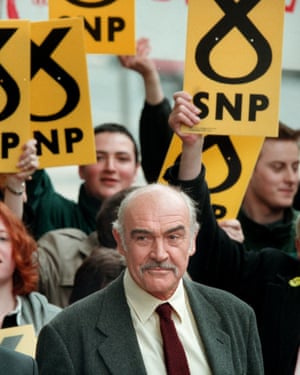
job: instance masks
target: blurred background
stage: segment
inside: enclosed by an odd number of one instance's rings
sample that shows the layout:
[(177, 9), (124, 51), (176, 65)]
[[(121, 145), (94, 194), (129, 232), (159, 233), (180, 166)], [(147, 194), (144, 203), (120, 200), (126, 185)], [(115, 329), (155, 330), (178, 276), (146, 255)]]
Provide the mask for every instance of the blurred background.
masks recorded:
[[(187, 8), (187, 0), (136, 0), (136, 39), (140, 37), (146, 37), (150, 38), (152, 49), (151, 56), (156, 60), (165, 94), (172, 101), (173, 92), (182, 89), (185, 36), (185, 31)], [(94, 125), (104, 122), (118, 122), (127, 126), (138, 141), (138, 131), (139, 119), (144, 100), (144, 86), (141, 78), (137, 73), (121, 68), (117, 56), (94, 54), (87, 57), (92, 119)], [(294, 128), (300, 128), (300, 4), (300, 0), (287, 0), (286, 4), (281, 86), (280, 103), (280, 119), (288, 125)], [(47, 0), (0, 0), (0, 19), (19, 18), (34, 20), (48, 20), (48, 7)], [(78, 186), (80, 182), (77, 172), (77, 166), (47, 168), (57, 190), (69, 198), (77, 200)], [(144, 183), (143, 175), (141, 174), (138, 183)], [(176, 53), (176, 61), (172, 58)]]

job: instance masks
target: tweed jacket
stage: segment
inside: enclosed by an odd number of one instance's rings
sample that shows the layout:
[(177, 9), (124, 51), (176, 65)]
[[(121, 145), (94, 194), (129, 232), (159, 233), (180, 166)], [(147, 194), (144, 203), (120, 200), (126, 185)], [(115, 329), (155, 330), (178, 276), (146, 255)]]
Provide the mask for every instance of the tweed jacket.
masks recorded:
[[(126, 299), (123, 284), (123, 274), (106, 288), (89, 296), (66, 308), (41, 331), (38, 340), (36, 357), (41, 375), (133, 375), (147, 375)], [(214, 375), (263, 374), (263, 368), (260, 344), (258, 336), (254, 312), (249, 306), (229, 293), (198, 284), (187, 279), (184, 283), (191, 306), (205, 349), (208, 362)]]
[(35, 361), (32, 357), (26, 355), (6, 348), (0, 345), (0, 374), (17, 375), (37, 375), (38, 373), (37, 365)]

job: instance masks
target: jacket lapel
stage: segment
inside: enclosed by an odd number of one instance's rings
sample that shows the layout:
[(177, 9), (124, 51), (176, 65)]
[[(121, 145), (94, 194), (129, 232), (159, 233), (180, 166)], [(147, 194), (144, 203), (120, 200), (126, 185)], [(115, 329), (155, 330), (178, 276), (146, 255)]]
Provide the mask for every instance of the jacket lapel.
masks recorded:
[(194, 294), (193, 287), (190, 283), (185, 281), (185, 285), (189, 298), (190, 303), (199, 332), (205, 349), (208, 362), (213, 374), (232, 375), (234, 372), (231, 345), (231, 339), (229, 335), (220, 328), (220, 318), (213, 305), (209, 303), (206, 299), (202, 297), (201, 293)]
[(98, 351), (109, 370), (109, 374), (115, 375), (124, 374), (137, 374), (146, 375), (146, 372), (130, 314), (130, 311), (126, 301), (123, 285), (123, 277), (116, 279), (103, 301), (102, 308), (100, 312), (100, 317), (97, 324), (97, 328), (99, 335), (99, 342)]

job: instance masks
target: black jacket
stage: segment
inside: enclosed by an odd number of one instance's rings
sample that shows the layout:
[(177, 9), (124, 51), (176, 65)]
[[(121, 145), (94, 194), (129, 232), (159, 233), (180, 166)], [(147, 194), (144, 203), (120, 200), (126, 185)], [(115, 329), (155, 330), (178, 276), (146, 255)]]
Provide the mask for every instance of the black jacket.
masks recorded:
[(179, 185), (199, 204), (199, 219), (201, 226), (196, 245), (197, 249), (196, 253), (190, 260), (188, 271), (193, 280), (231, 292), (252, 306), (255, 311), (262, 345), (266, 375), (294, 375), (295, 364), (300, 343), (300, 261), (277, 249), (269, 248), (263, 249), (259, 252), (246, 251), (242, 245), (230, 239), (227, 235), (218, 225), (212, 210), (208, 188), (205, 181), (205, 172), (204, 167), (200, 176), (193, 181), (181, 182), (177, 180), (177, 166), (168, 170), (165, 176), (169, 183)]

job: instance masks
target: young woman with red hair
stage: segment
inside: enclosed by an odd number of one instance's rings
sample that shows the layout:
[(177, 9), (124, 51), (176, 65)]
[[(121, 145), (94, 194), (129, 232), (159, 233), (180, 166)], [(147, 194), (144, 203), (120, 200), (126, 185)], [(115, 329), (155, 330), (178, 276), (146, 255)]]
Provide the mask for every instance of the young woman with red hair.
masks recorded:
[(0, 202), (0, 327), (5, 328), (22, 325), (32, 324), (37, 335), (43, 326), (51, 320), (61, 309), (49, 303), (45, 296), (37, 292), (38, 274), (38, 267), (36, 251), (37, 247), (36, 243), (27, 231), (22, 221), (2, 202)]

